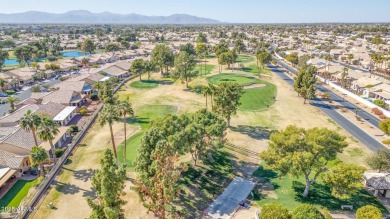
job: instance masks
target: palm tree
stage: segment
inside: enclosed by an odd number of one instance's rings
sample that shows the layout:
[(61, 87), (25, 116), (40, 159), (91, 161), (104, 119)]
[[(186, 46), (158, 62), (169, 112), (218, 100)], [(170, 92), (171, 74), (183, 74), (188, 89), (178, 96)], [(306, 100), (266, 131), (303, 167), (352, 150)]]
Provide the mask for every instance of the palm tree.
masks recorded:
[(48, 156), (46, 152), (43, 148), (38, 146), (34, 146), (31, 150), (30, 155), (30, 159), (33, 167), (38, 167), (38, 165), (40, 170), (39, 173), (39, 177), (41, 172), (42, 172), (43, 177), (45, 174), (43, 170), (43, 165), (42, 165), (44, 161), (48, 158)]
[(208, 95), (211, 95), (211, 91), (212, 91), (210, 86), (205, 86), (202, 91), (202, 94), (205, 96), (206, 100), (206, 109), (208, 109)]
[(53, 141), (55, 138), (55, 136), (59, 134), (59, 128), (58, 130), (59, 124), (55, 122), (51, 119), (47, 117), (43, 117), (40, 125), (38, 128), (37, 133), (38, 138), (43, 141), (48, 141), (51, 147), (52, 153), (52, 157), (55, 158), (55, 148), (53, 142)]
[(14, 112), (15, 110), (15, 105), (18, 101), (19, 103), (19, 98), (18, 98), (14, 96), (10, 96), (6, 99), (7, 103), (9, 103), (11, 108), (10, 112)]
[(87, 66), (89, 63), (89, 59), (85, 57), (81, 59), (81, 63), (84, 67), (88, 67)]
[(115, 144), (113, 131), (112, 126), (114, 122), (119, 120), (119, 116), (118, 109), (116, 106), (109, 104), (105, 104), (102, 111), (100, 113), (99, 122), (101, 126), (108, 124), (110, 128), (111, 140), (113, 148), (114, 155), (116, 159), (116, 163), (119, 164)]
[(38, 127), (39, 127), (41, 123), (41, 119), (38, 115), (32, 114), (31, 110), (28, 110), (26, 114), (20, 119), (20, 126), (26, 131), (31, 131), (33, 135), (35, 143), (35, 145), (39, 145), (38, 144), (36, 136), (36, 131)]
[(0, 78), (0, 86), (2, 91), (4, 92), (6, 90), (6, 86), (7, 82), (4, 78)]
[(126, 156), (127, 150), (126, 152), (127, 144), (127, 137), (126, 122), (126, 118), (127, 114), (134, 115), (134, 111), (133, 110), (132, 105), (128, 100), (119, 101), (119, 102), (117, 105), (119, 112), (120, 115), (123, 116), (124, 130), (125, 137), (124, 146), (124, 162), (126, 165)]
[(208, 86), (210, 89), (210, 94), (209, 92), (211, 103), (211, 107), (213, 110), (213, 96), (216, 92), (217, 86), (216, 88), (213, 84), (209, 83)]

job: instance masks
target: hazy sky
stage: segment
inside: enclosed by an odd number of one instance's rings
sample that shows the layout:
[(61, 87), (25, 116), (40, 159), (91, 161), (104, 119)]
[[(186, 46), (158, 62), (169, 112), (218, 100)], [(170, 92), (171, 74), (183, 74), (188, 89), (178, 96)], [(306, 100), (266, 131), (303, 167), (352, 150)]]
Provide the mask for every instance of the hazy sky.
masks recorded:
[(390, 0), (0, 0), (0, 13), (11, 13), (28, 11), (32, 10), (58, 13), (73, 10), (88, 10), (94, 12), (101, 12), (106, 11), (123, 14), (132, 13), (147, 15), (169, 15), (177, 13), (184, 13), (198, 16), (211, 18), (227, 22), (258, 23), (290, 23), (313, 22), (390, 22)]

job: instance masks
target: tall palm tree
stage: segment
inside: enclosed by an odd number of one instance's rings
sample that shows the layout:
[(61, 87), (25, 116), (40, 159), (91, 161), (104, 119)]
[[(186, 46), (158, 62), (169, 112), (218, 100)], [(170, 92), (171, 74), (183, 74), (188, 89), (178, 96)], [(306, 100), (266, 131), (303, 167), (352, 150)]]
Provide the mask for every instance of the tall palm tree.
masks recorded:
[(217, 91), (217, 87), (210, 83), (208, 85), (210, 89), (210, 91), (209, 96), (210, 94), (211, 107), (213, 110), (213, 96), (216, 92)]
[(11, 108), (10, 112), (14, 112), (15, 110), (15, 105), (18, 101), (19, 102), (20, 99), (15, 96), (10, 96), (6, 99), (7, 103), (9, 103)]
[(26, 131), (31, 131), (33, 135), (35, 143), (35, 145), (39, 145), (38, 144), (36, 136), (36, 131), (38, 127), (39, 127), (41, 123), (41, 119), (38, 115), (32, 114), (31, 110), (28, 110), (26, 114), (20, 119), (20, 126)]
[(206, 99), (206, 109), (208, 109), (208, 95), (211, 95), (211, 87), (209, 86), (205, 86), (202, 91), (202, 93), (205, 97)]
[(112, 144), (113, 148), (114, 155), (116, 160), (116, 163), (119, 164), (119, 161), (117, 155), (112, 126), (115, 121), (119, 121), (119, 116), (118, 109), (116, 106), (109, 104), (105, 104), (102, 111), (100, 112), (99, 123), (102, 126), (108, 124), (110, 129), (111, 139)]
[(124, 132), (125, 136), (124, 147), (124, 162), (126, 165), (126, 159), (127, 149), (126, 151), (127, 145), (127, 137), (126, 122), (126, 118), (127, 114), (134, 115), (134, 110), (133, 112), (132, 104), (126, 99), (127, 100), (119, 101), (119, 103), (117, 105), (119, 112), (120, 115), (123, 116)]
[(43, 117), (41, 121), (41, 123), (37, 130), (37, 135), (40, 140), (44, 141), (48, 141), (51, 147), (52, 153), (52, 157), (55, 158), (55, 148), (53, 142), (53, 141), (55, 138), (55, 136), (59, 134), (59, 128), (58, 130), (59, 124), (55, 122), (51, 119), (47, 117)]
[(6, 90), (6, 86), (7, 82), (4, 78), (0, 78), (0, 87), (3, 92)]
[(39, 177), (42, 171), (42, 173), (43, 177), (45, 174), (43, 170), (43, 165), (42, 165), (44, 161), (48, 158), (48, 156), (46, 152), (42, 147), (38, 146), (35, 146), (31, 149), (30, 154), (30, 158), (32, 165), (32, 166), (37, 167), (39, 166), (40, 171), (39, 172)]

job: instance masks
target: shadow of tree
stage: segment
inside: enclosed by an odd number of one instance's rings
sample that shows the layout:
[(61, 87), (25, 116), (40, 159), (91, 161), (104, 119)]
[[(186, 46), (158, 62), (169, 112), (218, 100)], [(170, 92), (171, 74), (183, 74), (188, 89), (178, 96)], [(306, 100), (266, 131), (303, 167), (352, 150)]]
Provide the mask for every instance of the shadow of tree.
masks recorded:
[(313, 184), (310, 190), (309, 194), (306, 198), (302, 196), (305, 186), (305, 184), (297, 181), (293, 181), (293, 188), (295, 192), (295, 200), (300, 201), (298, 202), (323, 206), (331, 210), (341, 210), (341, 205), (353, 205), (354, 209), (355, 210), (363, 206), (370, 204), (375, 206), (379, 208), (383, 212), (388, 212), (379, 201), (370, 194), (364, 189), (361, 189), (356, 192), (356, 194), (345, 200), (339, 199), (331, 195), (331, 190), (328, 186), (318, 183)]
[(236, 127), (231, 127), (231, 130), (237, 132), (248, 135), (248, 136), (257, 140), (265, 139), (269, 139), (269, 136), (275, 131), (273, 130), (269, 130), (268, 128), (260, 126), (251, 126), (243, 125), (239, 125)]
[(74, 173), (73, 174), (76, 179), (81, 180), (85, 182), (91, 179), (95, 173), (95, 171), (91, 169), (83, 169), (85, 170), (80, 170), (74, 171)]

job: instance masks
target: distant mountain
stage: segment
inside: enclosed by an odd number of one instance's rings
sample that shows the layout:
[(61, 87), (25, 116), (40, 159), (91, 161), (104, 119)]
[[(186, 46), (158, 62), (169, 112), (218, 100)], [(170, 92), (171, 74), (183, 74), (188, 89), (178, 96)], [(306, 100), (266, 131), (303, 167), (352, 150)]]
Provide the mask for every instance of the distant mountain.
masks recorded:
[(94, 13), (84, 10), (75, 10), (59, 14), (35, 11), (30, 11), (21, 13), (5, 14), (0, 12), (0, 23), (58, 23), (65, 24), (63, 23), (76, 24), (208, 24), (221, 23), (218, 21), (213, 19), (205, 18), (184, 14), (175, 14), (168, 16), (146, 16), (133, 13), (131, 14), (116, 14), (108, 12)]

